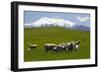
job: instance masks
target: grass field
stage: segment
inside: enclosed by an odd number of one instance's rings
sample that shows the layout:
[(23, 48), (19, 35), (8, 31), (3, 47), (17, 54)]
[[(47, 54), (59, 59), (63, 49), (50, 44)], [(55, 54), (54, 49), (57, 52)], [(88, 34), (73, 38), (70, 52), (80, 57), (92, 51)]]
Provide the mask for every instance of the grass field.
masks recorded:
[[(45, 61), (50, 60), (62, 60), (67, 59), (65, 60), (70, 59), (85, 59), (90, 58), (90, 32), (88, 31), (83, 31), (77, 30), (67, 29), (60, 27), (43, 27), (39, 28), (25, 28), (24, 31), (24, 61), (42, 61), (47, 60)], [(80, 47), (81, 48), (77, 51), (69, 52), (71, 53), (65, 52), (57, 52), (59, 53), (50, 52), (46, 53), (44, 50), (44, 44), (47, 43), (53, 43), (57, 44), (65, 42), (71, 41), (74, 40), (81, 40)], [(33, 43), (38, 45), (38, 47), (34, 49), (30, 50), (26, 50), (29, 48), (29, 43)]]

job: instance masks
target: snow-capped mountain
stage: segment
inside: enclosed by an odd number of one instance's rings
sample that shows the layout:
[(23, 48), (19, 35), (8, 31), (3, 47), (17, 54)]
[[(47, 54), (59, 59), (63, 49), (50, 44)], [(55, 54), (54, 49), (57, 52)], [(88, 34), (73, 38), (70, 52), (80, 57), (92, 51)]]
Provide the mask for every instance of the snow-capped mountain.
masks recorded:
[(89, 32), (90, 27), (88, 27), (84, 25), (78, 25), (75, 23), (71, 21), (63, 19), (64, 18), (51, 18), (47, 17), (43, 17), (34, 22), (29, 24), (25, 24), (25, 27), (30, 27), (28, 28), (37, 27), (45, 26), (43, 27), (50, 26), (58, 26), (68, 28), (77, 29), (82, 30), (80, 29), (85, 30), (87, 31), (88, 30)]
[[(58, 26), (71, 28), (72, 27), (76, 24), (72, 22), (71, 21), (60, 18), (54, 18), (44, 17), (42, 18), (41, 18), (33, 23), (29, 24), (29, 26), (37, 27), (46, 26)], [(28, 26), (28, 24), (25, 25)]]
[(37, 25), (37, 23), (40, 27), (41, 25), (43, 26), (47, 25), (45, 26), (53, 26), (51, 25), (56, 26), (60, 26), (64, 27), (62, 26), (67, 27), (69, 28), (74, 26), (72, 25), (76, 25), (72, 22), (67, 20), (65, 20), (61, 18), (51, 18), (46, 17), (42, 18), (35, 22), (34, 25), (38, 26)]

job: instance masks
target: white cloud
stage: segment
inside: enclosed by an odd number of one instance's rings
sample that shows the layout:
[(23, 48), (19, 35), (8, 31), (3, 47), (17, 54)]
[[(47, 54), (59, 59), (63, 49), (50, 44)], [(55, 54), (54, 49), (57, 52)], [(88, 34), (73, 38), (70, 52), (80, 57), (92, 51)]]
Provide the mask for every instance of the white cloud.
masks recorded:
[(79, 22), (84, 22), (89, 20), (91, 18), (87, 17), (77, 17), (77, 20), (81, 21)]

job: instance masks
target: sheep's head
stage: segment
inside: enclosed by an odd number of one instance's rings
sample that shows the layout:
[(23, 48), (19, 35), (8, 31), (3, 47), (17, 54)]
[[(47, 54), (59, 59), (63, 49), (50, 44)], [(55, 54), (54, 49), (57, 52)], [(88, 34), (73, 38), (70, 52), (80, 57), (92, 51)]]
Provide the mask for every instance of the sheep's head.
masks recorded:
[(79, 43), (82, 41), (78, 40)]

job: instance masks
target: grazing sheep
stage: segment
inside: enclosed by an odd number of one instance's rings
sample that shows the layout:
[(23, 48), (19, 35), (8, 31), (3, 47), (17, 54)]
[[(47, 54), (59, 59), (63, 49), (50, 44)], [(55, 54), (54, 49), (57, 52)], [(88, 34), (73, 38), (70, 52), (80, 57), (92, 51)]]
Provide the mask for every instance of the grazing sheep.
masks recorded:
[(76, 40), (75, 46), (75, 50), (78, 50), (79, 49), (80, 41), (81, 40), (77, 41)]
[(58, 50), (57, 46), (56, 46), (54, 47), (53, 47), (52, 51), (56, 52), (57, 54)]
[(52, 50), (56, 50), (56, 48), (53, 48), (57, 46), (56, 44), (45, 44), (44, 46), (45, 48), (46, 53), (47, 52)]
[(67, 42), (69, 43), (66, 45), (66, 50), (71, 52), (74, 48), (72, 43), (71, 42)]
[(59, 44), (57, 47), (57, 48), (59, 52), (66, 51), (66, 46), (64, 42), (63, 44)]
[[(63, 51), (69, 51), (69, 52), (73, 51), (74, 47), (75, 42), (74, 44), (74, 42), (67, 42), (66, 44), (64, 43), (57, 45), (57, 47), (56, 51), (62, 52)], [(77, 47), (76, 44), (75, 47)]]
[(71, 41), (72, 45), (73, 45), (73, 49), (78, 50), (79, 48), (80, 40), (78, 41)]
[(80, 40), (76, 41), (75, 45), (79, 45), (80, 44)]
[(75, 45), (75, 50), (78, 50), (79, 49), (79, 45)]
[(71, 42), (64, 43), (60, 43), (59, 45), (54, 44), (50, 44), (50, 43), (44, 45), (45, 49), (46, 52), (51, 51), (57, 52), (68, 51), (70, 52), (74, 50), (72, 49), (78, 50), (79, 48), (80, 41), (76, 41), (75, 43), (75, 41), (71, 41)]
[(37, 45), (35, 44), (29, 44), (29, 48), (32, 49), (37, 47)]

